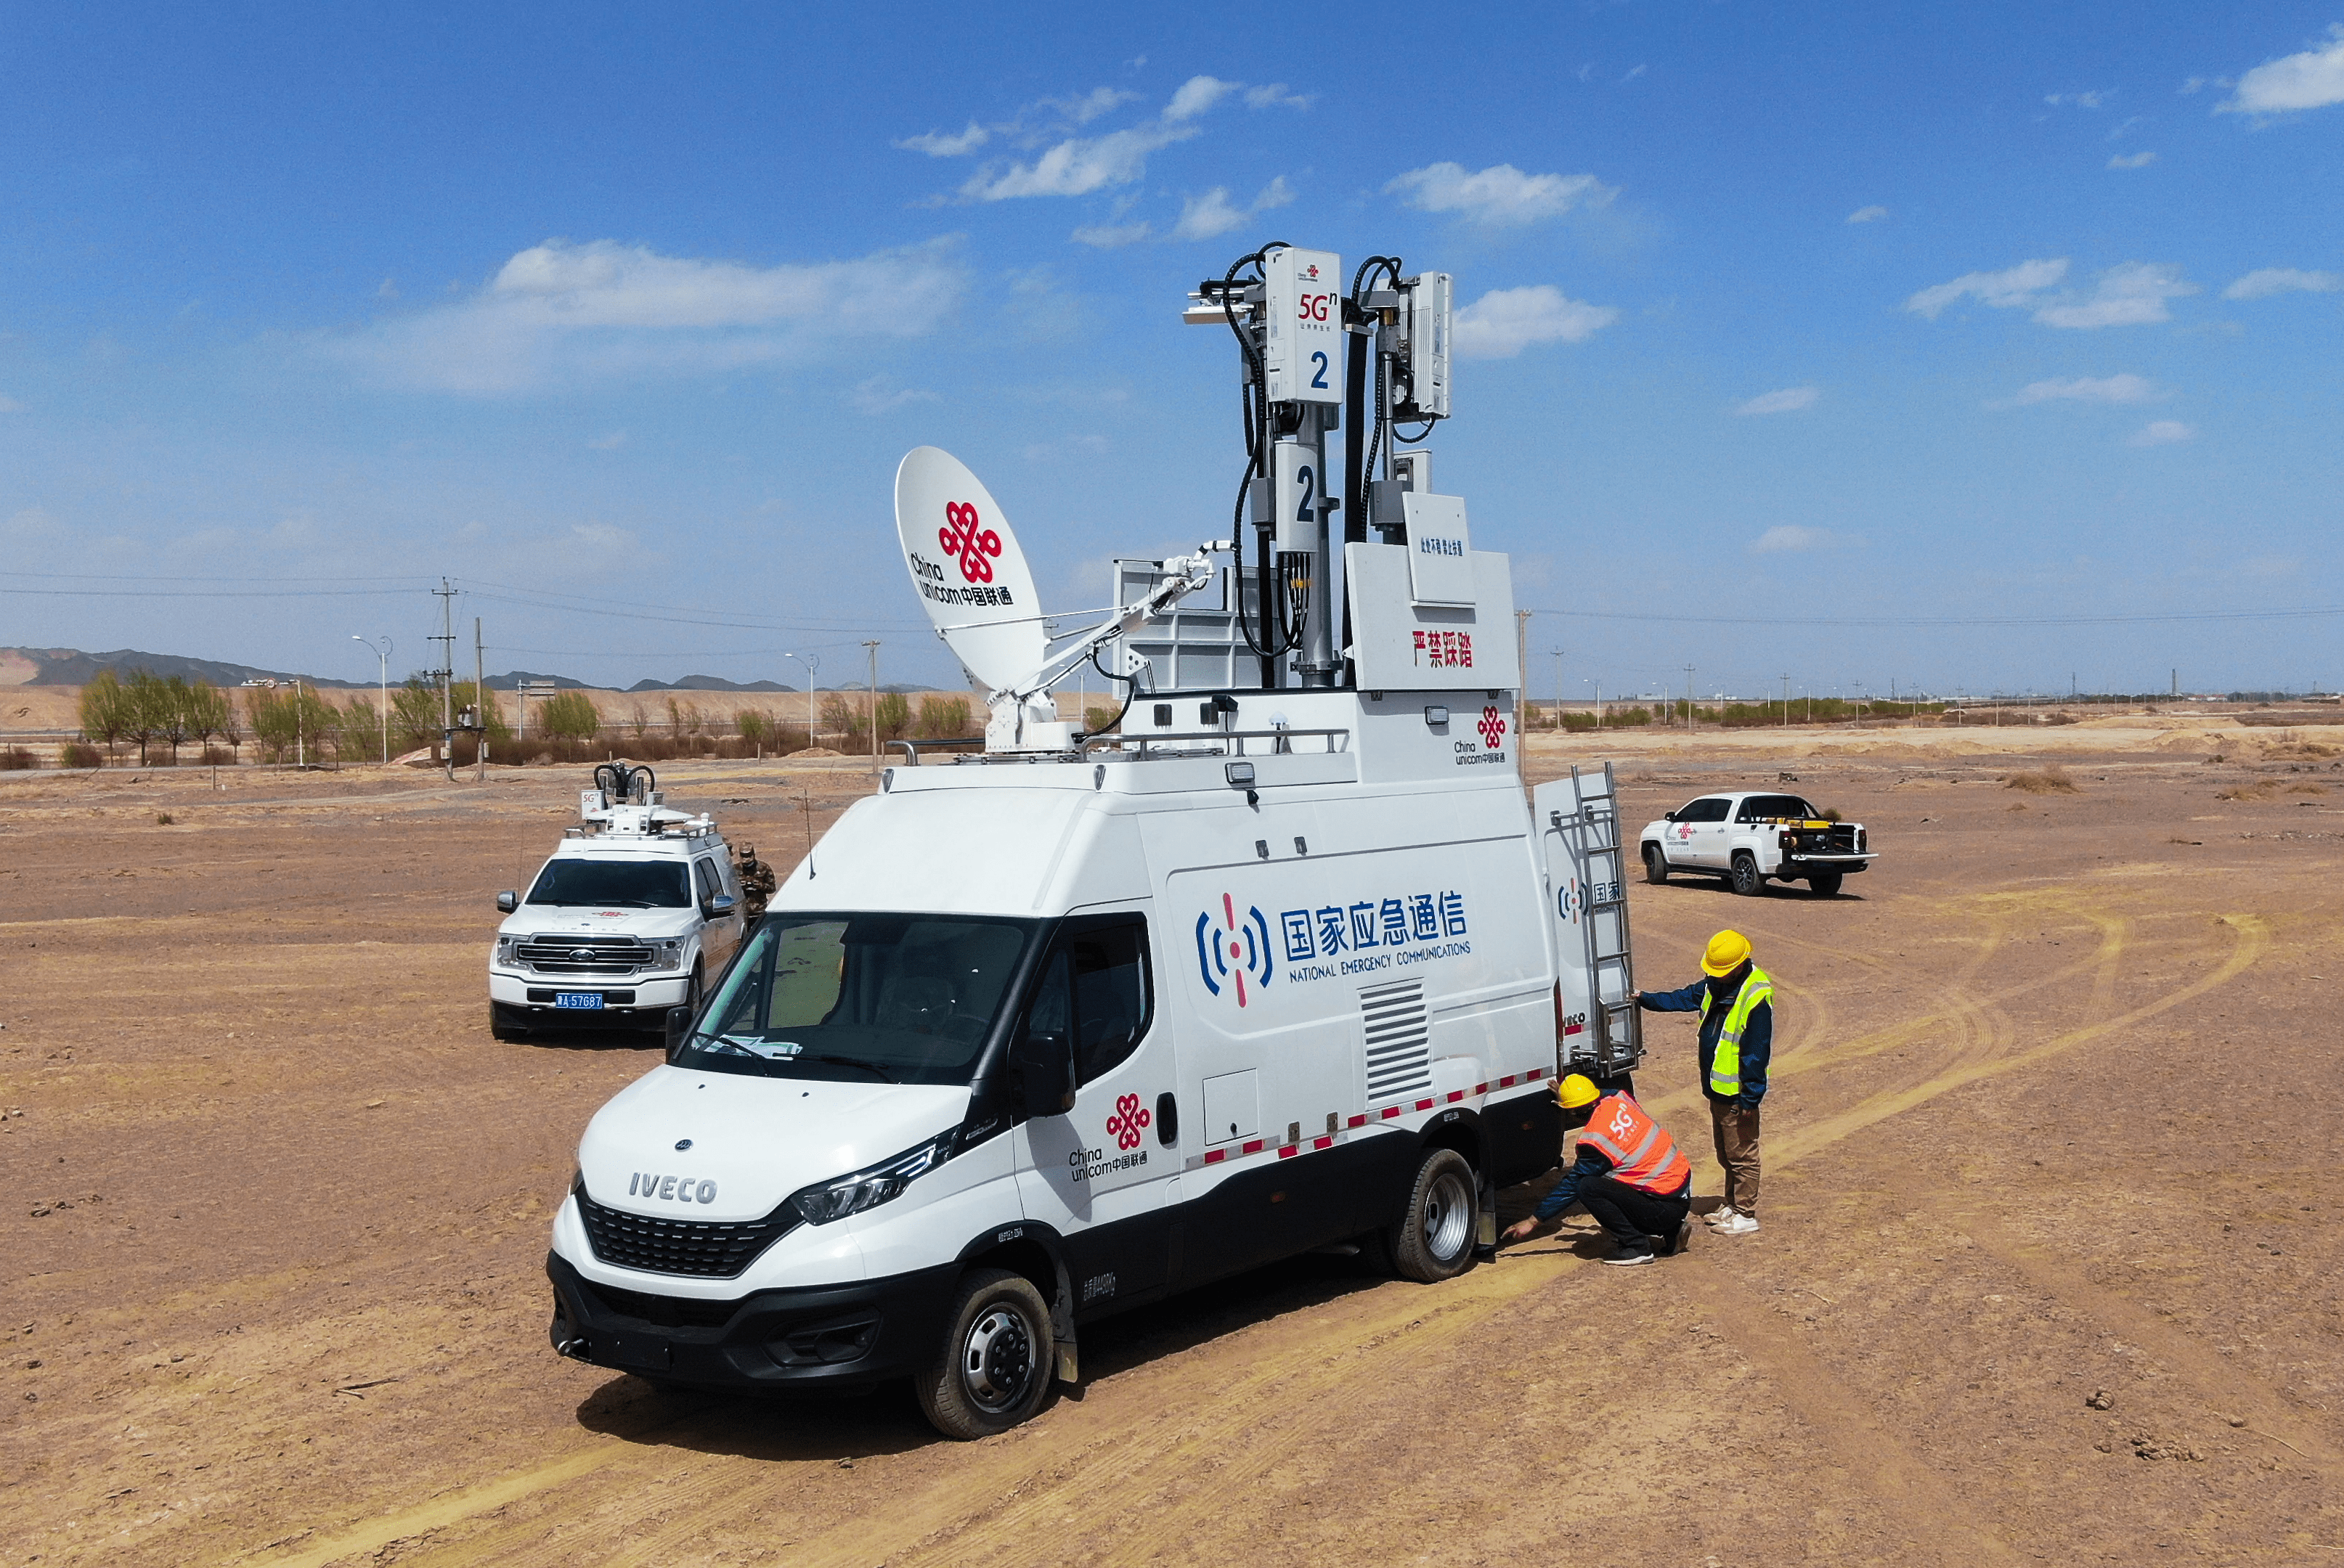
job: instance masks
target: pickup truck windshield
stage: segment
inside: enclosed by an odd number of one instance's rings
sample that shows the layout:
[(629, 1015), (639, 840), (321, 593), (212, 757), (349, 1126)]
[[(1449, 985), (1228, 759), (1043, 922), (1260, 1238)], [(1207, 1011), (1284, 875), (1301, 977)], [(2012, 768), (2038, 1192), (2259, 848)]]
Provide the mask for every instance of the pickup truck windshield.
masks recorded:
[(557, 859), (546, 863), (526, 902), (534, 905), (658, 908), (689, 908), (692, 904), (684, 865), (679, 861)]
[(969, 1082), (1034, 926), (1025, 921), (895, 913), (815, 914), (775, 912), (765, 917), (672, 1060), (677, 1066), (773, 1077), (957, 1085)]
[(1812, 819), (1817, 815), (1811, 804), (1801, 798), (1785, 795), (1761, 795), (1745, 798), (1742, 802), (1736, 819), (1743, 823), (1778, 819)]

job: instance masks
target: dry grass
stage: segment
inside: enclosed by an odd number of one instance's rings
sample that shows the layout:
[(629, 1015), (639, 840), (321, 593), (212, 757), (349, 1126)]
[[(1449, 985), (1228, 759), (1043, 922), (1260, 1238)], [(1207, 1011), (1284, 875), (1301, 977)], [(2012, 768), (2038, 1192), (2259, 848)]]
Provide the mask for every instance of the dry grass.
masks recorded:
[(2056, 764), (2036, 770), (2017, 772), (2005, 777), (2004, 783), (2006, 788), (2039, 795), (2080, 793), (2079, 788)]
[(2288, 786), (2286, 792), (2292, 795), (2309, 796), (2324, 796), (2329, 792), (2325, 785), (2316, 782), (2307, 781)]
[(2260, 779), (2224, 788), (2217, 793), (2217, 799), (2233, 801), (2256, 801), (2270, 799), (2281, 788), (2277, 780)]

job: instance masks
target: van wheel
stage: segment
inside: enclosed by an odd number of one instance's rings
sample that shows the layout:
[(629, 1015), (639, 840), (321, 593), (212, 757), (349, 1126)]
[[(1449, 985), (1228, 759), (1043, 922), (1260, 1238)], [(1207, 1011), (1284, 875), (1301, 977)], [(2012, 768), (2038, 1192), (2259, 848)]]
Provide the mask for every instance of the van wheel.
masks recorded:
[(529, 1030), (507, 1024), (498, 1006), (492, 1001), (490, 1005), (490, 1028), (492, 1038), (500, 1041), (516, 1041), (526, 1038)]
[(958, 1291), (938, 1359), (917, 1382), (916, 1392), (922, 1412), (940, 1433), (960, 1441), (1000, 1434), (1028, 1419), (1038, 1410), (1048, 1389), (1055, 1346), (1048, 1307), (1035, 1286), (1022, 1276), (995, 1268), (971, 1271)]
[(1840, 892), (1844, 879), (1844, 872), (1817, 873), (1808, 879), (1811, 889), (1815, 896), (1827, 898), (1835, 896)]
[(1764, 879), (1759, 871), (1753, 856), (1745, 850), (1735, 854), (1733, 860), (1729, 878), (1732, 888), (1735, 893), (1745, 896), (1754, 896), (1763, 891)]
[(1478, 1217), (1476, 1184), (1472, 1166), (1453, 1149), (1428, 1150), (1420, 1162), (1402, 1221), (1387, 1242), (1396, 1272), (1404, 1278), (1430, 1283), (1453, 1278), (1470, 1265)]
[(1642, 848), (1642, 856), (1647, 882), (1654, 884), (1664, 884), (1670, 879), (1671, 869), (1661, 846), (1648, 842)]

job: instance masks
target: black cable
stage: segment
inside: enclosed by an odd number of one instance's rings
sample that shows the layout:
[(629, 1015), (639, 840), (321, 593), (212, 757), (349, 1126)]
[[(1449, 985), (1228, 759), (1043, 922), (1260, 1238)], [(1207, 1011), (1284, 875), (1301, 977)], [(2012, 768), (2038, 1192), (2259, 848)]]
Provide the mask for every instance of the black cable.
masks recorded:
[(1137, 676), (1117, 676), (1107, 670), (1098, 663), (1098, 649), (1094, 648), (1089, 657), (1090, 664), (1106, 679), (1123, 681), (1127, 687), (1122, 706), (1113, 719), (1098, 730), (1086, 732), (1085, 738), (1116, 729), (1137, 699)]
[(1275, 633), (1285, 628), (1274, 621), (1270, 598), (1275, 572), (1268, 530), (1257, 530), (1264, 536), (1257, 539), (1257, 612), (1260, 620), (1259, 636), (1245, 613), (1242, 598), (1247, 492), (1255, 477), (1266, 477), (1271, 442), (1265, 367), (1248, 334), (1238, 323), (1234, 307), (1235, 286), (1239, 271), (1249, 264), (1255, 266), (1258, 276), (1268, 251), (1290, 247), (1288, 242), (1274, 241), (1234, 261), (1225, 274), (1219, 297), (1225, 317), (1245, 357), (1252, 385), (1245, 402), (1248, 467), (1233, 508), (1234, 555), (1238, 577), (1236, 619), (1247, 648), (1266, 665), (1293, 649), (1293, 640), (1279, 648)]
[(1404, 435), (1395, 427), (1392, 432), (1393, 441), (1399, 445), (1418, 445), (1429, 437), (1438, 421), (1438, 417), (1427, 417), (1420, 431), (1413, 437)]

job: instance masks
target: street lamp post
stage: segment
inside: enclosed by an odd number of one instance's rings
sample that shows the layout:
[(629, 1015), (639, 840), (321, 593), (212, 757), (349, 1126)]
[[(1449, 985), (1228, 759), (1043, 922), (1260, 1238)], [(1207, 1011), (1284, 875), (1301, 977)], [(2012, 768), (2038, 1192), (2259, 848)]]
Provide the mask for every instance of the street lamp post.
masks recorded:
[(393, 645), (391, 639), (386, 636), (379, 639), (380, 646), (376, 648), (374, 643), (357, 634), (352, 634), (352, 640), (358, 640), (378, 651), (379, 685), (382, 760), (384, 765), (388, 764), (388, 719), (389, 710), (387, 672), (387, 662)]
[(816, 706), (815, 689), (820, 661), (818, 655), (804, 655), (791, 653), (783, 656), (797, 661), (807, 670), (807, 710), (808, 716), (807, 742), (810, 749), (816, 743), (815, 733)]

